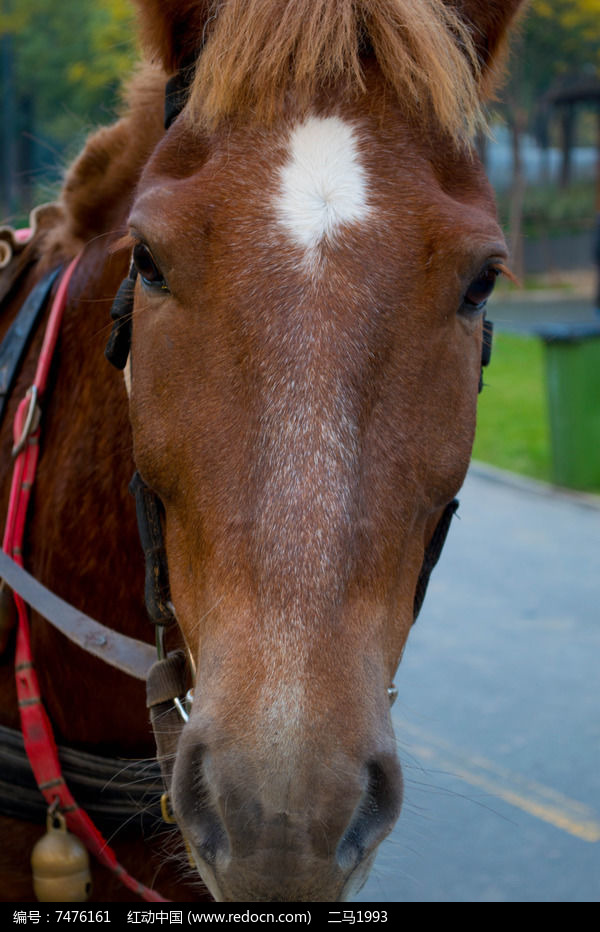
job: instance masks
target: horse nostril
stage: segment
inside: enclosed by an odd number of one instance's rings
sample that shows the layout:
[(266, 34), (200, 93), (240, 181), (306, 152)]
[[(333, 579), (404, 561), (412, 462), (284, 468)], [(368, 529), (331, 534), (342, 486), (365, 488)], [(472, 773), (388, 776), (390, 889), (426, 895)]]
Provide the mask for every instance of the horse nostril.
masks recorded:
[(229, 845), (227, 833), (219, 816), (209, 808), (205, 808), (196, 814), (193, 824), (192, 840), (197, 853), (209, 864), (214, 865), (218, 854), (228, 853)]
[(349, 826), (338, 845), (337, 852), (337, 860), (340, 867), (347, 871), (360, 862), (383, 838), (391, 829), (399, 814), (402, 800), (402, 779), (399, 765), (395, 759), (389, 759), (384, 762), (372, 761), (367, 765), (368, 781), (367, 786)]
[[(226, 829), (217, 808), (212, 801), (205, 774), (206, 761), (205, 749), (201, 744), (182, 756), (181, 764), (183, 768), (175, 774), (173, 783), (174, 795), (173, 802), (176, 816), (186, 838), (200, 857), (209, 864), (214, 865), (217, 856), (229, 853), (229, 840)], [(189, 793), (190, 784), (194, 787), (194, 793)]]

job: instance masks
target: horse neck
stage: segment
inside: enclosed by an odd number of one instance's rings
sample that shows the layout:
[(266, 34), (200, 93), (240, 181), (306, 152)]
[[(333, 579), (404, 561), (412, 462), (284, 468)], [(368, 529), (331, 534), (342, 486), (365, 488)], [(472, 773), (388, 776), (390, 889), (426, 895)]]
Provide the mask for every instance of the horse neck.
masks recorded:
[[(111, 255), (110, 246), (124, 230), (130, 200), (147, 151), (156, 143), (156, 121), (150, 137), (137, 142), (127, 163), (120, 147), (114, 147), (120, 164), (112, 171), (104, 165), (105, 184), (94, 190), (94, 200), (103, 207), (100, 214), (89, 204), (90, 172), (100, 144), (109, 153), (115, 134), (122, 138), (125, 130), (136, 141), (135, 127), (119, 124), (94, 136), (71, 170), (63, 195), (64, 221), (46, 237), (40, 263), (24, 281), (11, 307), (3, 309), (3, 322), (11, 319), (28, 290), (45, 269), (82, 250), (79, 265), (71, 283), (59, 343), (43, 411), (41, 457), (28, 519), (25, 546), (25, 565), (46, 587), (107, 626), (139, 639), (153, 640), (143, 601), (143, 560), (129, 484), (134, 468), (124, 378), (105, 361), (104, 348), (110, 328), (110, 307), (116, 290), (127, 272), (128, 258), (124, 253)], [(59, 742), (143, 755), (151, 753), (143, 684), (115, 671), (74, 646), (38, 615), (31, 618), (32, 649), (43, 696)], [(21, 372), (2, 426), (2, 500), (6, 504), (11, 471), (10, 452), (12, 418), (17, 404), (32, 381), (44, 327), (39, 328)], [(10, 664), (3, 664), (0, 679), (2, 721), (15, 727), (18, 722)]]

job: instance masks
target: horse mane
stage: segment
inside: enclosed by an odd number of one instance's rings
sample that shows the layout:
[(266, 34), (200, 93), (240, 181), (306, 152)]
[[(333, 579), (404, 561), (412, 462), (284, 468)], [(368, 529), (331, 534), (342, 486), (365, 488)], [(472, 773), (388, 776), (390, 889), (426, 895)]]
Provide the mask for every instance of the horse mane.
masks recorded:
[(334, 87), (357, 97), (366, 91), (363, 63), (366, 52), (374, 56), (389, 87), (404, 106), (410, 119), (435, 118), (440, 126), (455, 142), (464, 142), (481, 124), (478, 59), (471, 30), (452, 6), (440, 0), (262, 0), (220, 0), (212, 5), (212, 15), (204, 16), (202, 35), (198, 35), (199, 52), (187, 110), (203, 129), (213, 130), (226, 119), (244, 119), (269, 125), (281, 112), (292, 91), (299, 108), (307, 108), (319, 93)]

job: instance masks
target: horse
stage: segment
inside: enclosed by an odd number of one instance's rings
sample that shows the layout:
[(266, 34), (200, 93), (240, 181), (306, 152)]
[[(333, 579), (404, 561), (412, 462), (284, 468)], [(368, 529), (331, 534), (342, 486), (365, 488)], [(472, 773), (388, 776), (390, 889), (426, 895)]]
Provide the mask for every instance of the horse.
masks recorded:
[[(369, 873), (376, 851), (399, 817), (404, 787), (389, 711), (394, 679), (408, 635), (470, 459), (485, 342), (484, 305), (509, 259), (491, 191), (472, 139), (502, 71), (508, 37), (522, 0), (204, 0), (137, 0), (144, 62), (130, 83), (118, 122), (94, 132), (66, 175), (59, 202), (38, 215), (32, 237), (12, 237), (13, 255), (1, 275), (3, 335), (32, 289), (53, 269), (71, 263), (62, 323), (43, 401), (41, 453), (24, 532), (24, 561), (30, 576), (84, 614), (150, 648), (155, 636), (144, 605), (148, 574), (129, 485), (133, 472), (150, 498), (169, 588), (161, 594), (174, 625), (159, 617), (160, 664), (178, 656), (188, 699), (168, 692), (153, 719), (166, 775), (168, 814), (178, 829), (153, 827), (143, 835), (135, 815), (108, 837), (122, 870), (95, 865), (92, 897), (105, 902), (132, 898), (119, 875), (126, 871), (149, 890), (176, 901), (337, 901), (351, 898)], [(120, 760), (126, 795), (128, 768), (156, 756), (143, 683), (69, 640), (39, 612), (31, 612), (31, 650), (45, 710), (63, 761), (71, 754)], [(0, 877), (2, 899), (29, 902), (33, 897), (29, 855), (42, 829), (27, 818), (3, 814)], [(13, 464), (11, 424), (33, 379), (44, 335), (41, 324), (32, 338), (8, 399), (2, 431), (2, 509), (7, 513)], [(14, 675), (14, 635), (9, 634), (1, 657), (1, 721), (7, 735), (22, 729)]]

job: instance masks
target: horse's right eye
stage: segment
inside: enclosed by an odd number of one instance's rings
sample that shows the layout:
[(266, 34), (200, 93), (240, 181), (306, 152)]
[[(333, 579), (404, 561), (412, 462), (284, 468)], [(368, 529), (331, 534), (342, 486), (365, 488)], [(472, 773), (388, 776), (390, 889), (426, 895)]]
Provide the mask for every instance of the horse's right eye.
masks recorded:
[(481, 314), (485, 309), (487, 301), (493, 292), (496, 281), (500, 273), (500, 269), (492, 265), (484, 267), (477, 278), (470, 285), (463, 299), (461, 310), (464, 315), (473, 317)]
[(143, 282), (147, 287), (167, 291), (168, 287), (165, 280), (156, 263), (148, 247), (143, 243), (140, 242), (135, 245), (133, 252), (133, 264)]

